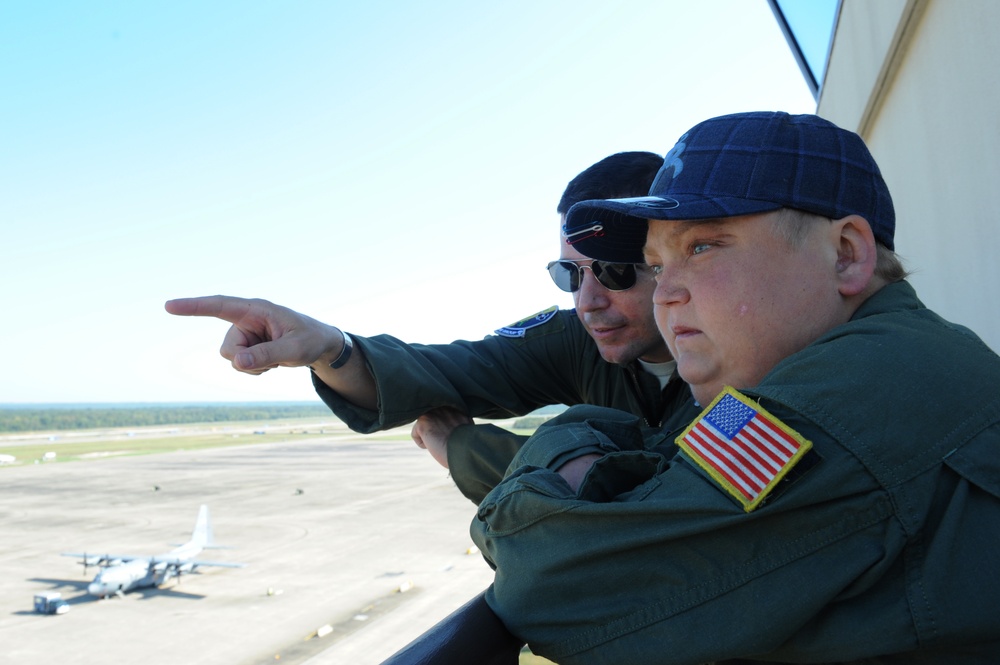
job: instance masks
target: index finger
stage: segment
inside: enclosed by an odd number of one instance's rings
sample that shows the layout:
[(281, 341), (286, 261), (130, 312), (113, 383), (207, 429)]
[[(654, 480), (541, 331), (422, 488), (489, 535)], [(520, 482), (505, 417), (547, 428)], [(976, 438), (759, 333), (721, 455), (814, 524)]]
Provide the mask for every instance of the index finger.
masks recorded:
[(251, 310), (252, 300), (231, 296), (215, 295), (209, 296), (173, 299), (166, 301), (164, 307), (167, 312), (174, 315), (183, 316), (214, 317), (233, 323), (240, 321)]

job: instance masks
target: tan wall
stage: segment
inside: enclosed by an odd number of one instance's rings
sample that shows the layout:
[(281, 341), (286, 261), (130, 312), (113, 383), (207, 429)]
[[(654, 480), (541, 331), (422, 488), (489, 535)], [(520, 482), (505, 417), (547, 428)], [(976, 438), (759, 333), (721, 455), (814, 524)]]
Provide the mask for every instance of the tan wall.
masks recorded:
[(994, 350), (1000, 350), (1000, 215), (995, 194), (1000, 193), (1000, 41), (1000, 2), (987, 0), (844, 0), (818, 113), (863, 135), (882, 169), (895, 201), (897, 217), (896, 248), (914, 274), (911, 279), (925, 303), (947, 318), (973, 328)]

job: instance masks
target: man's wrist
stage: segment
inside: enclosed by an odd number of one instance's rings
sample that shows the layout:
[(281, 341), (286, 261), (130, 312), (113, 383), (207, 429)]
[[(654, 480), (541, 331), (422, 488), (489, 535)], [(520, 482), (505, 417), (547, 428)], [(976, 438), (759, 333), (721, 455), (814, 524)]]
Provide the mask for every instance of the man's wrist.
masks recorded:
[(344, 366), (349, 360), (353, 351), (353, 341), (349, 334), (342, 332), (343, 340), (343, 346), (341, 352), (334, 360), (329, 363), (329, 367), (332, 369), (338, 369)]
[(318, 358), (313, 363), (309, 365), (310, 369), (315, 372), (319, 368), (323, 368), (328, 367), (335, 370), (345, 366), (349, 361), (353, 353), (354, 345), (353, 340), (349, 334), (339, 330), (343, 340), (338, 354), (331, 361), (328, 354), (324, 354)]

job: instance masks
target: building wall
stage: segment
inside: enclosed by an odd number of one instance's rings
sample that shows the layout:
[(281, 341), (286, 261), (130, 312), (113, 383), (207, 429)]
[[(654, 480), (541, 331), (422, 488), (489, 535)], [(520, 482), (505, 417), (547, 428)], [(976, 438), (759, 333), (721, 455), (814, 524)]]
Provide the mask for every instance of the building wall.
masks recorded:
[(1000, 50), (1000, 2), (980, 0), (843, 0), (818, 113), (842, 126), (857, 130), (865, 139), (879, 163), (894, 198), (897, 216), (896, 249), (914, 274), (911, 280), (924, 302), (945, 317), (973, 328), (995, 350), (1000, 351), (1000, 213), (994, 193), (1000, 193)]

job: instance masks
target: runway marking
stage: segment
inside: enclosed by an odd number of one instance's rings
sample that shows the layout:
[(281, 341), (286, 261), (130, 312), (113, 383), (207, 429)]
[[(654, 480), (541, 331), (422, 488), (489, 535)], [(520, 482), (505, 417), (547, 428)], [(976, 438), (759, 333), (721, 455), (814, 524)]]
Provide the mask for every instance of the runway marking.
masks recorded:
[(350, 618), (335, 622), (324, 624), (323, 634), (318, 630), (306, 636), (302, 642), (292, 644), (273, 655), (284, 665), (295, 665), (303, 663), (362, 628), (367, 628), (375, 621), (398, 607), (405, 601), (413, 598), (420, 593), (420, 588), (411, 586), (406, 593), (401, 593), (399, 589), (395, 589), (390, 593), (377, 599), (351, 614)]

